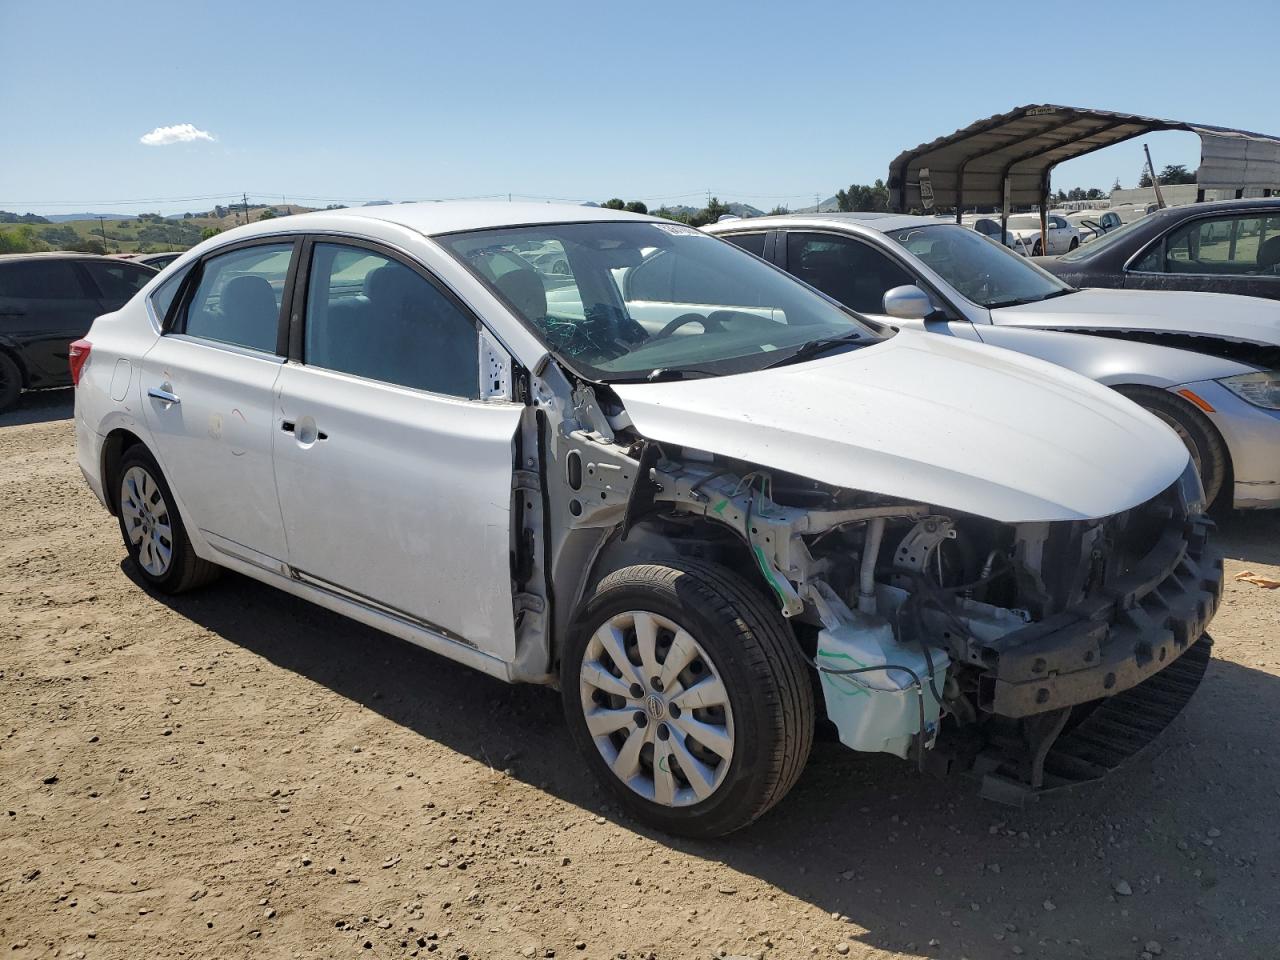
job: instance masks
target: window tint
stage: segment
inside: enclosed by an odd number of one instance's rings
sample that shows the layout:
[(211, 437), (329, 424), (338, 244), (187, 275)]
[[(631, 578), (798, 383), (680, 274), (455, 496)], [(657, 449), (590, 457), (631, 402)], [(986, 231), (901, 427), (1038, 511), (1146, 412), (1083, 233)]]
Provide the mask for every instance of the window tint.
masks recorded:
[(156, 271), (125, 262), (86, 261), (81, 264), (89, 273), (92, 279), (99, 289), (104, 300), (109, 302), (123, 304), (157, 275)]
[[(1261, 217), (1249, 216), (1195, 220), (1171, 231), (1165, 243), (1164, 272), (1180, 273), (1266, 274), (1274, 271), (1273, 253), (1277, 244), (1268, 245), (1267, 240), (1280, 235), (1280, 216)], [(1146, 257), (1137, 269), (1145, 269)]]
[(833, 298), (859, 312), (882, 314), (884, 293), (893, 287), (916, 282), (914, 278), (888, 257), (865, 243), (854, 239), (818, 234), (790, 233), (787, 237), (787, 265), (790, 272)]
[[(429, 281), (399, 262), (365, 249), (323, 242), (314, 246), (307, 301), (304, 358), (307, 364), (394, 384), (473, 400), (479, 397), (478, 332), (472, 319)], [(522, 268), (517, 263), (504, 263), (506, 274)]]
[(163, 322), (183, 281), (190, 272), (192, 266), (188, 265), (160, 285), (150, 296), (151, 303), (157, 319)]
[(28, 299), (68, 300), (86, 297), (79, 275), (69, 261), (48, 259), (31, 259), (0, 265), (0, 296)]
[(749, 233), (724, 236), (724, 239), (753, 254), (763, 257), (766, 235), (765, 233)]
[(280, 306), (293, 248), (292, 242), (254, 246), (212, 257), (204, 262), (201, 278), (188, 306), (183, 332), (191, 336), (276, 353)]

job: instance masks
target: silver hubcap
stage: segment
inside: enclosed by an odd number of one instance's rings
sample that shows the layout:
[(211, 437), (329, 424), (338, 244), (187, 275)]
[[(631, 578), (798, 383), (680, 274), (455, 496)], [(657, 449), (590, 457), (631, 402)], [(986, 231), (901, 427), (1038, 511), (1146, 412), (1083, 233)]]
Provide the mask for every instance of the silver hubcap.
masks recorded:
[(720, 787), (728, 771), (734, 752), (733, 718), (723, 681), (707, 652), (680, 625), (660, 615), (640, 610), (617, 614), (599, 628), (588, 643), (580, 671), (581, 701), (586, 723), (598, 750), (617, 777), (646, 799), (671, 808), (704, 802)]
[(137, 560), (144, 570), (153, 576), (161, 576), (169, 569), (172, 559), (173, 541), (168, 508), (157, 483), (143, 467), (133, 466), (124, 473), (121, 485), (120, 507), (128, 540), (137, 550)]

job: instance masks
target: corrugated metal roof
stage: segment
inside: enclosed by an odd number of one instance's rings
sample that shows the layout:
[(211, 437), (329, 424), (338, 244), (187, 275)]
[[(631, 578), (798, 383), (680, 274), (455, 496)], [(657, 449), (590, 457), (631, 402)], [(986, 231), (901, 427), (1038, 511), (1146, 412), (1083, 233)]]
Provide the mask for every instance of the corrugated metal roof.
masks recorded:
[(1038, 205), (1048, 189), (1049, 173), (1056, 164), (1150, 132), (1172, 130), (1194, 132), (1202, 138), (1200, 185), (1203, 189), (1280, 188), (1280, 138), (1236, 129), (1060, 105), (1028, 105), (974, 123), (954, 133), (903, 152), (891, 163), (888, 183), (893, 204), (897, 210), (948, 209), (1003, 205), (1007, 177), (1010, 206)]

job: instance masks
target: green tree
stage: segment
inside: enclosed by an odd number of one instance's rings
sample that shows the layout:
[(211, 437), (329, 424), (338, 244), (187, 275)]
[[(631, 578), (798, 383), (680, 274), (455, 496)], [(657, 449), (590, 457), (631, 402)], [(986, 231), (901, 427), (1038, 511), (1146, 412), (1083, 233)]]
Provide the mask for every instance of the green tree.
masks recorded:
[(1123, 189), (1120, 179), (1116, 177), (1113, 184), (1112, 188), (1112, 192), (1117, 191)]
[(647, 205), (643, 202), (638, 200), (629, 202), (625, 206), (625, 210), (635, 213), (642, 214), (647, 214), (648, 210)]
[(1153, 182), (1152, 181), (1149, 171), (1144, 167), (1140, 178), (1138, 182), (1138, 187), (1141, 188), (1151, 187)]
[(769, 211), (767, 215), (785, 215), (790, 213), (789, 209), (784, 205), (778, 205)]
[(626, 204), (622, 199), (614, 197), (600, 204), (604, 208), (618, 210), (626, 210)]
[(877, 179), (873, 185), (851, 184), (848, 190), (838, 190), (836, 194), (837, 209), (843, 212), (883, 212), (889, 210), (889, 192), (882, 179)]
[(690, 216), (687, 221), (691, 226), (698, 227), (717, 222), (721, 216), (727, 215), (731, 212), (728, 204), (722, 202), (716, 197), (711, 197), (710, 201), (706, 207)]
[(1197, 172), (1189, 171), (1184, 164), (1171, 164), (1165, 166), (1158, 176), (1159, 181), (1162, 185), (1167, 184), (1189, 184), (1197, 182)]
[(275, 209), (269, 207), (264, 209), (257, 219), (259, 221), (263, 221), (273, 219), (279, 215)]
[(653, 215), (662, 218), (684, 223), (689, 223), (689, 215), (683, 212), (674, 210), (666, 206), (662, 206), (653, 212)]
[(200, 231), (200, 240), (207, 240), (215, 236), (221, 232), (220, 228), (209, 226)]

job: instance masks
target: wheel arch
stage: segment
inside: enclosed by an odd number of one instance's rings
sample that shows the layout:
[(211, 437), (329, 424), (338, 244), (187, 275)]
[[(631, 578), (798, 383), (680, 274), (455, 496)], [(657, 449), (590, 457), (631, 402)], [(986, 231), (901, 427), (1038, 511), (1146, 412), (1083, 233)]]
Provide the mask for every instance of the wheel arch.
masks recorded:
[(19, 372), (22, 389), (30, 389), (31, 383), (31, 374), (25, 362), (20, 348), (6, 340), (0, 340), (0, 352), (15, 365)]
[(1224, 472), (1221, 486), (1215, 498), (1215, 503), (1226, 497), (1228, 506), (1233, 498), (1234, 476), (1234, 467), (1231, 446), (1213, 419), (1193, 403), (1177, 391), (1140, 383), (1126, 382), (1107, 385), (1142, 407), (1141, 397), (1146, 396), (1161, 395), (1174, 405), (1185, 412), (1189, 418), (1199, 422), (1202, 428), (1207, 429), (1216, 439), (1220, 447), (1224, 460)]
[(145, 445), (144, 441), (135, 432), (123, 427), (119, 427), (110, 431), (104, 440), (101, 455), (101, 474), (104, 494), (107, 508), (112, 515), (118, 515), (119, 505), (119, 492), (114, 481), (121, 461), (126, 451), (137, 445)]

